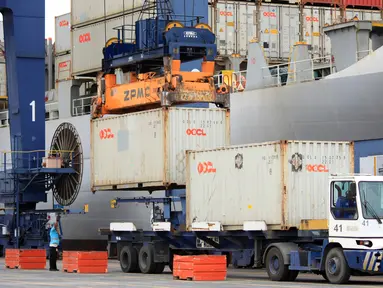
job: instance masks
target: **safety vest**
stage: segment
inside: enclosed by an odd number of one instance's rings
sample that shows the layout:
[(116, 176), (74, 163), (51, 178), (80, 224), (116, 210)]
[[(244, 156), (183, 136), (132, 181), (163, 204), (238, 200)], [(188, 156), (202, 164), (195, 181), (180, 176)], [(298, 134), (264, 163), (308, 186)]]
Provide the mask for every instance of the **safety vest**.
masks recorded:
[(50, 245), (59, 245), (59, 236), (56, 229), (54, 228), (56, 227), (52, 227), (50, 231)]

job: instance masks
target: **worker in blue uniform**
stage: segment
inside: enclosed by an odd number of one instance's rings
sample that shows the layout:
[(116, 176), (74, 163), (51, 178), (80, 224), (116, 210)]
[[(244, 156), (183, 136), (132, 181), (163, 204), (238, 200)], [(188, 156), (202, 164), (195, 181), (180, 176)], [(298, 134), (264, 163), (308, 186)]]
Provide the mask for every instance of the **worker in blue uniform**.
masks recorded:
[(60, 242), (58, 230), (58, 222), (56, 221), (52, 226), (50, 230), (50, 267), (49, 271), (59, 271), (57, 268), (57, 263), (58, 247)]
[(336, 204), (336, 208), (338, 208), (334, 213), (336, 218), (347, 219), (355, 219), (356, 215), (356, 184), (354, 183), (350, 183), (349, 191), (347, 191), (346, 196), (346, 197), (342, 196), (338, 198)]

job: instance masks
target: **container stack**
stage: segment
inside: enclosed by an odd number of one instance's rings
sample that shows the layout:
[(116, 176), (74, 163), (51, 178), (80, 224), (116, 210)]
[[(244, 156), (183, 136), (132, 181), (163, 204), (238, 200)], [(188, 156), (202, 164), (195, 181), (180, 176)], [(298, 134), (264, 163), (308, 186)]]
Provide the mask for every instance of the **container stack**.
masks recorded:
[(291, 48), (295, 43), (299, 41), (300, 31), (303, 31), (303, 40), (312, 46), (312, 54), (314, 58), (331, 57), (331, 43), (329, 37), (323, 33), (323, 27), (340, 22), (343, 5), (346, 9), (343, 17), (348, 21), (356, 17), (360, 20), (371, 20), (378, 21), (382, 20), (381, 11), (383, 5), (381, 0), (325, 0), (303, 1), (305, 5), (303, 9), (302, 22), (300, 20), (301, 12), (297, 4), (288, 5), (276, 3), (264, 3), (260, 6), (256, 5), (257, 1), (248, 2), (242, 1), (232, 1), (218, 0), (215, 5), (210, 5), (209, 22), (217, 38), (217, 48), (221, 55), (229, 55), (236, 54), (246, 58), (249, 42), (259, 35), (259, 42), (263, 45), (265, 56), (270, 62), (287, 61), (289, 57)]
[[(73, 64), (72, 58), (71, 35), (71, 13), (67, 13), (56, 17), (55, 20), (55, 88), (58, 100), (62, 107), (72, 107), (71, 102), (70, 91), (72, 84), (72, 70)], [(62, 113), (62, 110), (60, 117), (70, 117), (70, 111), (67, 111), (67, 113)]]
[(108, 261), (108, 255), (106, 251), (88, 251), (84, 252), (74, 251), (63, 251), (63, 271), (69, 273), (73, 273), (92, 274), (96, 273), (98, 274), (107, 273)]
[[(275, 1), (257, 6), (256, 2), (223, 0), (216, 0), (213, 5), (209, 5), (208, 14), (201, 9), (208, 0), (190, 1), (196, 3), (194, 8), (190, 7), (187, 11), (198, 11), (194, 13), (202, 16), (206, 14), (207, 22), (212, 28), (217, 38), (216, 42), (220, 57), (224, 63), (229, 63), (230, 57), (234, 54), (247, 59), (248, 43), (258, 37), (263, 46), (266, 58), (272, 62), (286, 62), (289, 58), (291, 47), (300, 40), (300, 31), (303, 31), (303, 40), (312, 46), (312, 54), (314, 58), (323, 58), (331, 56), (331, 41), (323, 31), (323, 27), (339, 22), (343, 13), (341, 9), (345, 7), (344, 18), (350, 20), (356, 17), (360, 20), (371, 20), (378, 21), (382, 20), (382, 0), (330, 0), (302, 1), (305, 5), (302, 13), (297, 4), (281, 4)], [(115, 27), (128, 24), (133, 26), (138, 19), (140, 10), (144, 0), (125, 0), (121, 1), (107, 0), (72, 0), (72, 24), (74, 29), (72, 36), (73, 62), (73, 75), (81, 75), (101, 70), (102, 49), (109, 40), (116, 37), (117, 33)], [(174, 9), (183, 1), (171, 1)], [(125, 39), (132, 38), (131, 32), (126, 31)], [(299, 21), (302, 15), (303, 22)]]
[(55, 65), (56, 65), (55, 69), (56, 77), (55, 77), (57, 82), (66, 81), (71, 79), (72, 68), (71, 51), (71, 13), (67, 13), (62, 15), (55, 18)]
[(72, 51), (73, 75), (79, 76), (88, 75), (100, 71), (103, 57), (103, 49), (109, 40), (116, 40), (117, 34), (116, 27), (120, 27), (124, 25), (129, 25), (126, 30), (124, 36), (125, 40), (134, 39), (134, 31), (135, 23), (138, 19), (143, 2), (143, 0), (123, 0), (119, 1), (109, 0), (72, 0), (72, 11), (71, 22), (73, 30), (71, 35)]
[(46, 249), (6, 249), (5, 254), (5, 264), (6, 268), (13, 269), (36, 270), (40, 270), (45, 269), (46, 265)]

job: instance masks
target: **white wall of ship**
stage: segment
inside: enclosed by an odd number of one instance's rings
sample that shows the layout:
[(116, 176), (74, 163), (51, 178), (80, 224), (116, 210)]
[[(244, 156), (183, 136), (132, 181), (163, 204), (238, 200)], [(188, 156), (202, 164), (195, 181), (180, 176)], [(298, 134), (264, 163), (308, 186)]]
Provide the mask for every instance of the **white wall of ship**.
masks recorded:
[[(0, 51), (0, 98), (1, 96), (5, 96), (7, 95), (6, 84), (6, 72), (5, 61), (3, 53)], [(5, 49), (4, 48), (4, 36), (3, 23), (4, 22), (0, 21), (0, 50)]]

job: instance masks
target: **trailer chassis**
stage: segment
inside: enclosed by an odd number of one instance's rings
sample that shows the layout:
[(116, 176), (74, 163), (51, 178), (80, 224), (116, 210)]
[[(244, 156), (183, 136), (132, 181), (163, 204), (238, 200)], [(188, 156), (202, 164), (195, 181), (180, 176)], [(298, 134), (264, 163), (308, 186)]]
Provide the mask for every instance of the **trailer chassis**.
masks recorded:
[[(310, 272), (322, 276), (331, 283), (336, 284), (347, 283), (351, 275), (360, 276), (383, 275), (383, 267), (381, 263), (383, 256), (383, 248), (378, 250), (360, 246), (364, 249), (343, 249), (339, 243), (329, 241), (328, 230), (269, 230), (264, 221), (248, 221), (243, 224), (243, 229), (232, 231), (224, 231), (220, 223), (216, 222), (205, 222), (193, 223), (192, 231), (185, 231), (185, 223), (186, 199), (184, 190), (167, 190), (164, 198), (152, 198), (114, 199), (111, 203), (114, 208), (120, 203), (149, 203), (153, 204), (162, 203), (165, 211), (157, 217), (153, 215), (152, 231), (138, 231), (133, 223), (128, 222), (120, 223), (111, 223), (110, 238), (117, 246), (117, 255), (122, 271), (126, 273), (139, 272), (150, 274), (162, 273), (167, 264), (172, 271), (173, 255), (185, 255), (218, 254), (227, 256), (227, 265), (240, 262), (245, 266), (251, 265), (255, 268), (266, 268), (269, 278), (274, 281), (294, 281), (300, 272)], [(173, 202), (181, 202), (181, 211), (173, 211)], [(111, 224), (118, 224), (113, 229)]]

